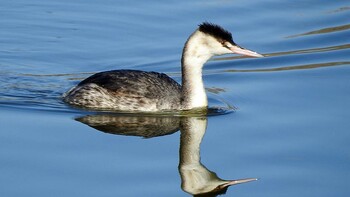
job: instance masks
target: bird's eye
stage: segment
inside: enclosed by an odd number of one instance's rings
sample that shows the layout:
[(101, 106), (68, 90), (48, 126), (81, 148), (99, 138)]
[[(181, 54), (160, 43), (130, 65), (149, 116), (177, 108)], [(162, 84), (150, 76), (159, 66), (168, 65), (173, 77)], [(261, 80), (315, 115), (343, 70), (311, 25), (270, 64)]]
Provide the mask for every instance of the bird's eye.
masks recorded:
[(227, 41), (222, 41), (221, 43), (223, 47), (228, 48), (230, 48), (231, 47), (230, 43), (226, 42)]

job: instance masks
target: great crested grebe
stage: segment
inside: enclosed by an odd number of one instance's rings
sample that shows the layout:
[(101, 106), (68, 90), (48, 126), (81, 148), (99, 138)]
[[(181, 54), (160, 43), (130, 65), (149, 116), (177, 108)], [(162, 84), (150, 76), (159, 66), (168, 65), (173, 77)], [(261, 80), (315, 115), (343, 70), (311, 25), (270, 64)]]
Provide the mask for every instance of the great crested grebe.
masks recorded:
[(141, 111), (150, 112), (170, 110), (187, 110), (199, 108), (206, 108), (208, 105), (207, 97), (202, 78), (202, 69), (204, 64), (212, 57), (218, 55), (231, 54), (235, 53), (252, 57), (263, 57), (261, 54), (242, 48), (233, 41), (231, 33), (219, 26), (211, 23), (203, 22), (199, 27), (188, 39), (184, 46), (181, 60), (182, 70), (182, 86), (167, 75), (162, 73), (133, 70), (114, 70), (97, 73), (89, 77), (82, 81), (75, 87), (70, 90), (63, 95), (63, 99), (66, 103), (80, 107), (104, 110), (104, 109), (122, 111)]

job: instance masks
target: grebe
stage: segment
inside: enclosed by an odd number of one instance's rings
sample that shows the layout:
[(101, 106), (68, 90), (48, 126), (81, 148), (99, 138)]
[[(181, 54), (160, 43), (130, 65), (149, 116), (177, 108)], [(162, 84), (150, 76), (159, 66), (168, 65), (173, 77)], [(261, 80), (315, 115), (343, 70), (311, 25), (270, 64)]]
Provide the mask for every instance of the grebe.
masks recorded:
[(182, 86), (168, 76), (162, 73), (133, 70), (115, 70), (97, 73), (89, 77), (82, 81), (75, 87), (70, 90), (63, 95), (63, 100), (69, 104), (85, 108), (90, 108), (104, 110), (104, 109), (122, 111), (140, 111), (151, 112), (169, 110), (187, 110), (199, 108), (206, 108), (208, 104), (207, 97), (202, 78), (202, 69), (204, 64), (212, 57), (218, 55), (231, 54), (235, 53), (252, 57), (263, 57), (261, 54), (242, 48), (233, 41), (231, 33), (219, 26), (211, 23), (203, 22), (199, 27), (187, 40), (183, 49), (181, 62), (182, 68)]

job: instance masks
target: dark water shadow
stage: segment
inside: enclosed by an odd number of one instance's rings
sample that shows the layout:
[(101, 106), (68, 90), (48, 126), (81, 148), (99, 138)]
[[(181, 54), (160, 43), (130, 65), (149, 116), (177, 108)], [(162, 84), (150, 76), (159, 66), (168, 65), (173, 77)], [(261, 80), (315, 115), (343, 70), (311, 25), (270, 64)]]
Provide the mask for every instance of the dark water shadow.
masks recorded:
[(348, 6), (343, 6), (336, 9), (332, 10), (326, 12), (326, 14), (335, 14), (341, 12), (349, 11), (350, 9), (350, 7)]
[(289, 36), (285, 37), (288, 38), (294, 38), (304, 36), (315, 35), (320, 34), (324, 34), (336, 32), (343, 31), (350, 29), (350, 24), (346, 24), (344, 25), (334, 26), (320, 29), (303, 33)]
[(208, 169), (201, 163), (200, 154), (200, 145), (206, 131), (208, 121), (206, 116), (142, 116), (124, 115), (101, 114), (97, 115), (89, 115), (76, 118), (76, 120), (102, 132), (116, 135), (135, 136), (146, 138), (158, 137), (172, 134), (180, 130), (180, 155), (178, 168), (181, 179), (181, 186), (182, 190), (194, 196), (216, 196), (220, 194), (225, 194), (228, 188), (232, 185), (258, 180), (256, 178), (252, 178), (233, 180), (225, 180), (220, 178), (215, 172)]
[(346, 61), (344, 62), (329, 62), (313, 64), (301, 65), (292, 66), (288, 66), (273, 68), (251, 69), (247, 70), (243, 69), (232, 69), (221, 71), (224, 72), (269, 72), (284, 71), (297, 70), (312, 69), (326, 67), (341, 66), (346, 65), (350, 65), (350, 62)]

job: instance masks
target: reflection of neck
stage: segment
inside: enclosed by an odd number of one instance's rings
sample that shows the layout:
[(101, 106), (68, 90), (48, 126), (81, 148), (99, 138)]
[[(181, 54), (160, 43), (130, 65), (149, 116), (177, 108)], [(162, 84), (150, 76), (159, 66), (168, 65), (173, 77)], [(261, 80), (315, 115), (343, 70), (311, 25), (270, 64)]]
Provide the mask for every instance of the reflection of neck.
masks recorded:
[(207, 118), (185, 117), (181, 119), (180, 128), (181, 132), (180, 145), (180, 157), (179, 170), (181, 178), (181, 186), (183, 190), (193, 195), (202, 194), (217, 194), (224, 193), (229, 186), (237, 184), (242, 183), (248, 182), (256, 180), (255, 178), (235, 180), (223, 180), (216, 175), (216, 173), (209, 170), (200, 162), (200, 146), (201, 142), (206, 130), (207, 122)]
[(206, 118), (195, 118), (185, 118), (181, 120), (181, 127), (180, 158), (179, 171), (181, 176), (182, 182), (181, 186), (183, 190), (193, 195), (205, 193), (212, 191), (219, 185), (224, 183), (216, 174), (208, 170), (205, 166), (201, 164), (200, 159), (200, 145), (203, 137), (206, 130), (207, 120)]
[(191, 167), (195, 167), (195, 165), (200, 165), (200, 144), (206, 130), (207, 121), (206, 118), (186, 118), (186, 121), (182, 121), (181, 124), (181, 130), (180, 153), (180, 165), (183, 167), (189, 166)]

